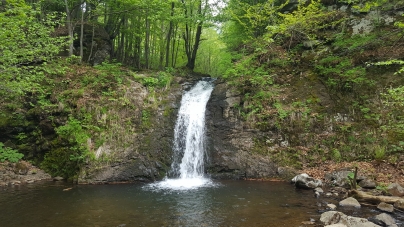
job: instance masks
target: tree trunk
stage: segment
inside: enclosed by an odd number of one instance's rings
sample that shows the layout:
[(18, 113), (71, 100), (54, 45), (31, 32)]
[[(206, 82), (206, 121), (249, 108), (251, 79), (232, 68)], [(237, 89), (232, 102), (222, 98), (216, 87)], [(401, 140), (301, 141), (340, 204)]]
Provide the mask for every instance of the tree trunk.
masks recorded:
[[(81, 25), (80, 30), (81, 28), (80, 33), (81, 31), (80, 38), (80, 63), (84, 62), (83, 61), (83, 44), (84, 28), (84, 10), (82, 6), (83, 6), (82, 4), (80, 8), (81, 10)], [(83, 4), (85, 3), (84, 1)]]
[(92, 56), (94, 43), (94, 37), (95, 29), (95, 25), (93, 25), (92, 33), (91, 46), (90, 51), (87, 62), (90, 62)]
[(73, 31), (71, 18), (70, 11), (69, 9), (67, 0), (64, 0), (65, 4), (66, 12), (66, 21), (69, 37), (69, 50), (68, 55), (69, 57), (73, 55)]
[(171, 4), (171, 11), (170, 15), (171, 15), (169, 26), (168, 34), (167, 35), (166, 52), (166, 58), (165, 67), (169, 67), (170, 51), (170, 45), (173, 29), (173, 20), (175, 4), (173, 1)]
[[(198, 0), (198, 6), (196, 15), (199, 19), (193, 23), (196, 23), (196, 27), (195, 36), (193, 36), (194, 31), (193, 30), (195, 24), (188, 22), (186, 22), (185, 28), (185, 32), (183, 33), (183, 37), (185, 44), (185, 50), (187, 58), (187, 62), (186, 67), (193, 71), (195, 67), (195, 63), (198, 49), (199, 48), (200, 40), (202, 32), (202, 28), (204, 20), (205, 13), (202, 12), (202, 0)], [(185, 19), (188, 19), (194, 17), (193, 11), (192, 7), (188, 10), (185, 0), (182, 1), (184, 8)], [(204, 2), (207, 4), (207, 1)]]
[(145, 46), (145, 68), (148, 69), (149, 69), (149, 63), (150, 47), (149, 49), (150, 41), (150, 22), (148, 16), (148, 8), (146, 11), (146, 19), (145, 17), (146, 29)]

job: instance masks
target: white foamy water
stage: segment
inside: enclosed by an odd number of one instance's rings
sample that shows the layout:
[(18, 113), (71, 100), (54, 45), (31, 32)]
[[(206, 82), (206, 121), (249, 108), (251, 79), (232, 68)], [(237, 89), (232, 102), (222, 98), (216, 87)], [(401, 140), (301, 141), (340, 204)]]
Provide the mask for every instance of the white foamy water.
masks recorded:
[(214, 185), (210, 179), (204, 177), (204, 165), (206, 157), (205, 150), (205, 116), (206, 106), (214, 86), (211, 81), (201, 80), (193, 88), (185, 93), (184, 94), (181, 101), (181, 106), (178, 115), (174, 133), (174, 154), (171, 172), (175, 178), (168, 178), (161, 182), (154, 183), (149, 185), (150, 187), (155, 189), (159, 188), (164, 189), (185, 190)]
[(198, 178), (184, 178), (170, 179), (168, 178), (160, 182), (153, 183), (146, 186), (146, 188), (154, 190), (165, 190), (165, 189), (178, 191), (179, 190), (190, 190), (199, 188), (204, 187), (210, 187), (217, 186), (219, 185), (213, 182), (209, 179), (204, 177), (200, 177)]

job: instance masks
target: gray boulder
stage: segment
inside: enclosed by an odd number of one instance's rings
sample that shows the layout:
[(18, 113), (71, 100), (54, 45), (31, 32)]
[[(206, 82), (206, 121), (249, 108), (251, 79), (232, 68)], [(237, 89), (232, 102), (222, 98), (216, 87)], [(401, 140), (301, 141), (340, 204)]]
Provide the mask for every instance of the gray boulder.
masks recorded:
[(376, 207), (380, 210), (385, 212), (392, 213), (394, 212), (394, 206), (390, 204), (384, 203), (386, 202), (382, 202)]
[(299, 188), (310, 189), (314, 189), (318, 187), (322, 187), (322, 181), (311, 177), (305, 173), (301, 174), (300, 174), (294, 177), (291, 182), (295, 184), (295, 186)]
[(397, 196), (399, 197), (404, 196), (404, 188), (400, 185), (397, 183), (393, 183), (391, 184), (387, 187), (387, 191), (393, 196)]
[(349, 207), (360, 208), (361, 206), (358, 201), (354, 198), (352, 197), (348, 197), (350, 198), (347, 198), (339, 202), (339, 205), (345, 207)]
[(368, 189), (375, 189), (376, 187), (376, 182), (371, 179), (365, 179), (361, 181), (360, 180), (359, 185), (360, 187)]
[[(380, 227), (380, 225), (375, 224), (367, 220), (367, 219), (348, 216), (340, 212), (334, 211), (327, 211), (329, 212), (325, 212), (321, 215), (320, 220), (324, 225), (330, 227), (330, 225), (333, 227), (338, 227), (342, 226), (351, 227)], [(335, 225), (338, 224), (340, 225)]]
[(348, 179), (348, 175), (352, 173), (352, 171), (346, 170), (342, 170), (340, 171), (335, 171), (331, 173), (326, 174), (325, 177), (325, 181), (330, 184), (334, 186), (337, 186), (345, 188), (350, 188), (350, 183)]
[(384, 213), (377, 215), (373, 217), (369, 218), (369, 222), (370, 221), (378, 225), (385, 227), (398, 227), (395, 222), (394, 218), (393, 218), (389, 215), (385, 213)]

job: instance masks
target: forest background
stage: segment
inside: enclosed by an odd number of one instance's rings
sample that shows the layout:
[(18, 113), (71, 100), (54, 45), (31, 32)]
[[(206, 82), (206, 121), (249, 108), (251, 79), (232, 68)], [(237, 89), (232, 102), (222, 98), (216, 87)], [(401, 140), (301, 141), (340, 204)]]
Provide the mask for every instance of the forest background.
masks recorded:
[[(326, 162), (378, 161), (397, 166), (404, 160), (404, 89), (403, 85), (404, 27), (403, 21), (404, 5), (400, 0), (351, 0), (319, 1), (234, 0), (222, 1), (194, 0), (105, 0), (93, 1), (51, 0), (37, 1), (3, 0), (0, 6), (0, 130), (0, 160), (15, 162), (22, 158), (37, 164), (55, 176), (75, 177), (83, 164), (95, 158), (94, 151), (108, 139), (106, 135), (114, 123), (102, 124), (86, 106), (91, 101), (98, 101), (100, 111), (106, 113), (111, 102), (119, 102), (122, 108), (134, 108), (121, 89), (133, 81), (141, 82), (152, 94), (167, 91), (176, 76), (185, 76), (198, 72), (222, 79), (242, 98), (234, 108), (238, 110), (239, 118), (250, 126), (263, 132), (272, 131), (282, 136), (279, 140), (256, 138), (252, 152), (271, 157), (277, 164), (299, 168), (314, 167)], [(146, 103), (139, 118), (145, 130), (150, 127), (153, 110)], [(110, 161), (111, 157), (105, 157), (104, 161)], [(90, 147), (88, 138), (93, 138)], [(365, 25), (356, 29), (364, 21)]]

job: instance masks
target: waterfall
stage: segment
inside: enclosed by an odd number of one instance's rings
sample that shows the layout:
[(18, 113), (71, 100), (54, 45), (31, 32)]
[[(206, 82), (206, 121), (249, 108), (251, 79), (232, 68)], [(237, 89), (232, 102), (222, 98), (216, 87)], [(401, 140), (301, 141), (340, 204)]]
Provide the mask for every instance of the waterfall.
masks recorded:
[(211, 81), (203, 80), (197, 83), (193, 88), (185, 93), (182, 98), (180, 107), (174, 132), (174, 160), (172, 166), (172, 173), (182, 179), (194, 178), (203, 176), (204, 172), (205, 144), (205, 112), (207, 103), (213, 89), (213, 85)]
[(149, 185), (151, 188), (158, 189), (165, 189), (184, 190), (198, 188), (204, 186), (210, 186), (214, 185), (210, 180), (204, 177), (204, 163), (206, 158), (205, 149), (205, 112), (207, 103), (214, 87), (212, 79), (204, 79), (200, 81), (188, 91), (183, 94), (174, 132), (173, 151), (173, 162), (171, 167), (171, 171), (169, 175), (174, 178), (167, 178), (163, 181)]

